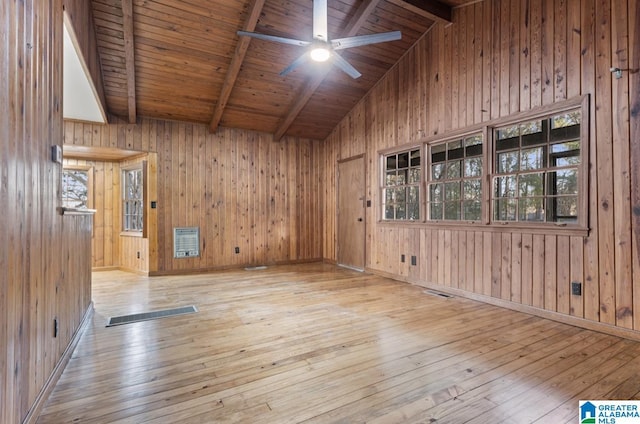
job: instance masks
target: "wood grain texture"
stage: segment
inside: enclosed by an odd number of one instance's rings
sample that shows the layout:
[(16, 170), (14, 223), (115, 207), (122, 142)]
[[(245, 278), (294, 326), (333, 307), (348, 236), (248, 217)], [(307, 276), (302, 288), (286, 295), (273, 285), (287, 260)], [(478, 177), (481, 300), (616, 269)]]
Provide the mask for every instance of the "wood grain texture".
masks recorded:
[[(65, 139), (66, 144), (90, 147), (95, 143), (101, 145), (108, 141), (113, 147), (150, 153), (146, 158), (157, 153), (157, 184), (155, 197), (150, 197), (148, 201), (157, 201), (157, 230), (146, 239), (115, 236), (121, 240), (115, 258), (119, 257), (117, 266), (149, 273), (170, 273), (252, 265), (322, 260), (322, 227), (321, 208), (323, 195), (320, 183), (321, 169), (315, 165), (322, 156), (320, 142), (289, 137), (276, 144), (269, 134), (222, 128), (215, 134), (209, 134), (206, 125), (142, 119), (134, 126), (114, 117), (109, 126), (90, 126), (89, 137), (83, 132), (87, 125), (67, 121), (65, 135), (74, 139)], [(197, 258), (173, 259), (173, 227), (200, 226), (201, 256)], [(143, 261), (136, 259), (140, 250)], [(241, 253), (235, 254), (235, 247), (239, 247)]]
[[(47, 388), (53, 373), (90, 303), (90, 244), (91, 216), (62, 216), (57, 209), (61, 204), (61, 165), (51, 161), (51, 145), (63, 145), (62, 108), (62, 43), (63, 5), (61, 0), (46, 1), (4, 1), (0, 7), (0, 43), (3, 47), (0, 57), (0, 98), (5, 99), (0, 105), (0, 199), (4, 207), (0, 240), (0, 345), (0, 423), (20, 424)], [(58, 321), (58, 335), (54, 338), (54, 318)]]
[[(197, 423), (201, 422), (320, 423), (384, 423), (537, 422), (568, 423), (578, 421), (578, 400), (584, 396), (601, 399), (640, 399), (637, 368), (640, 361), (640, 342), (629, 341), (462, 298), (446, 299), (425, 293), (423, 288), (324, 264), (304, 264), (253, 271), (236, 270), (186, 276), (142, 277), (117, 271), (95, 273), (94, 298), (96, 311), (91, 324), (38, 420), (39, 424), (68, 422), (97, 423), (102, 422)], [(105, 328), (106, 317), (174, 307), (195, 304), (199, 313)]]
[[(639, 330), (638, 244), (637, 167), (632, 165), (637, 154), (638, 66), (637, 1), (582, 0), (484, 1), (454, 9), (452, 26), (436, 24), (363, 100), (326, 139), (326, 179), (334, 175), (336, 166), (330, 161), (344, 158), (344, 152), (364, 154), (370, 166), (366, 180), (373, 207), (368, 209), (369, 270), (386, 275), (397, 267), (397, 257), (386, 245), (419, 256), (418, 283), (430, 283), (537, 308), (625, 329)], [(404, 148), (436, 134), (444, 134), (486, 121), (570, 99), (589, 94), (589, 117), (585, 121), (589, 134), (588, 237), (565, 234), (515, 231), (477, 226), (438, 229), (436, 224), (410, 225), (380, 223), (380, 198), (379, 153), (393, 146)], [(424, 242), (409, 249), (410, 241), (397, 236), (419, 226)], [(631, 70), (619, 80), (613, 78), (609, 70), (612, 63)], [(583, 296), (570, 295), (570, 282), (582, 282)], [(325, 226), (325, 238), (332, 239), (336, 231), (334, 224)], [(475, 261), (480, 248), (483, 262), (471, 268), (468, 261)], [(325, 247), (324, 256), (333, 261), (336, 253)], [(332, 202), (336, 195), (331, 187), (326, 201)], [(366, 138), (366, 147), (350, 141)], [(444, 243), (430, 241), (443, 236)], [(480, 58), (475, 48), (483, 46)], [(330, 213), (333, 209), (329, 203), (324, 209)], [(423, 86), (421, 81), (438, 81)], [(471, 276), (481, 281), (464, 281)], [(414, 93), (424, 93), (426, 101)], [(407, 280), (400, 272), (396, 277)]]

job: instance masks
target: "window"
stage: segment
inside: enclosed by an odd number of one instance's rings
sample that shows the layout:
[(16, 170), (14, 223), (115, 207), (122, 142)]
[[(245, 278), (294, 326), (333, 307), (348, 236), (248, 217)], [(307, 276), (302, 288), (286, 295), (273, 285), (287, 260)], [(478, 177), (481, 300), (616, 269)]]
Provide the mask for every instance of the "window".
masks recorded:
[(382, 190), (382, 195), (383, 203), (382, 207), (384, 220), (420, 220), (420, 196), (421, 174), (421, 153), (420, 149), (413, 149), (411, 150), (383, 156), (384, 176), (384, 180)]
[(437, 220), (476, 221), (482, 218), (482, 186), (483, 164), (483, 142), (481, 133), (436, 144), (429, 146), (430, 168), (428, 190), (429, 197), (428, 202), (429, 220)]
[(123, 170), (123, 231), (142, 232), (143, 228), (143, 172), (141, 168)]
[(89, 207), (90, 169), (63, 169), (62, 178), (62, 206), (68, 208), (73, 208), (86, 209)]
[(578, 223), (579, 205), (579, 171), (581, 160), (580, 126), (581, 120), (581, 110), (572, 110), (541, 119), (533, 120), (499, 128), (494, 131), (495, 147), (495, 173), (493, 177), (493, 220), (498, 221)]

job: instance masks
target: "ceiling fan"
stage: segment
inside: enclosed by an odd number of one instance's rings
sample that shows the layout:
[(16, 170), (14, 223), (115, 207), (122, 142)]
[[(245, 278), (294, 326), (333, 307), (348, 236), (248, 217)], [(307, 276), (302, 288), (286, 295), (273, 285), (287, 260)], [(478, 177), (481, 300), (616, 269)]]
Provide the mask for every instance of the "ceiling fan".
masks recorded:
[(361, 76), (361, 73), (335, 51), (349, 48), (378, 43), (393, 41), (401, 39), (401, 31), (396, 31), (328, 40), (327, 12), (327, 0), (313, 0), (313, 41), (306, 41), (245, 31), (237, 31), (238, 35), (251, 37), (259, 39), (310, 48), (303, 55), (298, 58), (279, 74), (283, 76), (289, 73), (310, 58), (317, 62), (324, 62), (332, 59), (334, 64), (348, 75), (355, 79)]

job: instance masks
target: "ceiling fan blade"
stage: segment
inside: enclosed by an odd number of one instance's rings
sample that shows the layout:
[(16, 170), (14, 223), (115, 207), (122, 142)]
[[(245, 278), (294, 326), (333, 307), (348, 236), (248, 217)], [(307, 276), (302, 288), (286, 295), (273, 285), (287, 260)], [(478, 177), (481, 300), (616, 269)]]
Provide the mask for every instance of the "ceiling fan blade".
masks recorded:
[(348, 62), (337, 53), (333, 52), (332, 56), (334, 61), (334, 64), (347, 74), (353, 78), (356, 79), (360, 77), (361, 73), (358, 71)]
[(301, 46), (310, 46), (311, 42), (306, 41), (287, 38), (275, 36), (252, 32), (242, 31), (237, 31), (237, 34), (241, 36), (247, 36), (263, 40), (270, 41), (287, 44)]
[(281, 77), (286, 75), (298, 67), (307, 60), (309, 54), (310, 53), (306, 52), (305, 53), (292, 62), (290, 65), (281, 72), (280, 73)]
[(391, 32), (373, 34), (336, 39), (331, 41), (332, 47), (336, 50), (338, 50), (372, 44), (393, 41), (401, 39), (401, 31), (393, 31)]
[(328, 42), (328, 27), (327, 18), (328, 14), (327, 5), (327, 0), (313, 0), (313, 38), (317, 40)]

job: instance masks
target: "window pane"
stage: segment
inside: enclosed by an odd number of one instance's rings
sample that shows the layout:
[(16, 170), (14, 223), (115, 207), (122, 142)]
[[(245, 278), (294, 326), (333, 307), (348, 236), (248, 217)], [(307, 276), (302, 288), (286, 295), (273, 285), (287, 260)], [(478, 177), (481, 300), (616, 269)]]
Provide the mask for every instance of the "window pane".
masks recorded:
[(430, 218), (435, 220), (439, 220), (443, 219), (443, 203), (431, 203), (430, 206)]
[(409, 203), (407, 204), (408, 212), (408, 219), (413, 220), (418, 220), (419, 218), (419, 204), (417, 203)]
[(447, 142), (447, 160), (459, 159), (464, 157), (464, 150), (462, 144), (462, 140), (455, 140), (457, 141)]
[(520, 221), (544, 221), (543, 198), (527, 198), (519, 200), (519, 215), (518, 217)]
[(434, 184), (430, 185), (430, 199), (433, 203), (433, 201), (439, 202), (443, 200), (443, 192), (444, 192), (443, 188), (444, 188), (443, 184)]
[(516, 176), (507, 176), (505, 177), (497, 177), (494, 181), (495, 197), (516, 197)]
[(436, 164), (432, 165), (432, 179), (434, 180), (438, 180), (444, 178), (444, 172), (445, 164), (443, 163), (439, 163), (441, 164)]
[(406, 205), (403, 203), (395, 206), (396, 218), (394, 219), (398, 220), (402, 220), (407, 219), (406, 212)]
[(398, 167), (396, 165), (397, 163), (396, 156), (394, 155), (390, 155), (392, 156), (387, 156), (386, 161), (386, 170), (394, 170)]
[(482, 175), (482, 158), (480, 157), (465, 159), (464, 173), (464, 177), (477, 177)]
[(518, 183), (519, 187), (519, 191), (518, 192), (520, 197), (540, 196), (544, 195), (544, 173), (536, 173), (534, 174), (528, 174), (520, 175)]
[(465, 146), (467, 147), (477, 145), (481, 145), (482, 143), (482, 135), (473, 135), (475, 136), (467, 137), (465, 140)]
[(468, 180), (463, 182), (463, 188), (464, 192), (463, 193), (464, 199), (469, 200), (481, 200), (481, 179), (476, 180)]
[(449, 162), (447, 165), (447, 178), (460, 178), (461, 176), (461, 161), (452, 161), (454, 162)]
[(411, 152), (411, 164), (410, 162), (411, 167), (416, 167), (420, 166), (421, 162), (420, 150), (415, 150)]
[(550, 184), (552, 185), (550, 194), (571, 195), (578, 195), (577, 169), (565, 169), (549, 173)]
[(481, 219), (481, 201), (463, 201), (464, 219), (467, 220), (471, 220), (476, 221)]
[(432, 146), (431, 149), (431, 159), (432, 163), (436, 163), (445, 161), (446, 159), (446, 144), (442, 143), (442, 144)]
[(460, 211), (461, 207), (459, 202), (445, 202), (445, 219), (450, 220), (459, 220), (461, 219), (461, 215)]
[(398, 162), (397, 164), (399, 169), (403, 168), (407, 168), (409, 165), (409, 154), (410, 153), (406, 152), (404, 153), (398, 154)]
[(544, 166), (543, 159), (543, 150), (540, 146), (540, 148), (528, 149), (521, 151), (520, 160), (520, 169), (524, 171), (529, 170), (534, 170), (542, 168)]
[(394, 218), (394, 209), (393, 205), (388, 205), (386, 206), (385, 207), (385, 219), (393, 220)]
[(410, 203), (418, 203), (419, 201), (419, 187), (415, 186), (411, 186), (413, 187), (408, 187), (408, 195), (407, 202)]
[(394, 189), (394, 202), (397, 203), (404, 203), (406, 200), (405, 191), (405, 187), (402, 187)]
[(550, 219), (551, 220), (561, 222), (573, 222), (577, 220), (578, 211), (577, 196), (564, 196), (560, 197), (551, 199), (552, 207), (554, 214)]
[(502, 221), (516, 221), (516, 211), (517, 199), (499, 199), (494, 202), (495, 214), (495, 220)]
[(409, 184), (413, 184), (418, 183), (421, 181), (421, 169), (419, 168), (413, 168), (409, 170)]
[(384, 189), (384, 193), (383, 195), (385, 204), (393, 203), (393, 193), (392, 189)]
[(396, 177), (396, 171), (391, 171), (386, 173), (386, 180), (385, 182), (386, 186), (393, 186), (395, 185)]
[(520, 135), (520, 128), (517, 124), (513, 126), (507, 127), (502, 128), (497, 131), (497, 139), (499, 140), (503, 140), (512, 138), (517, 137)]
[(518, 159), (519, 155), (517, 151), (512, 152), (499, 153), (497, 156), (497, 169), (498, 173), (505, 173), (516, 172), (519, 166), (518, 163)]
[(64, 207), (79, 208), (87, 208), (88, 196), (88, 172), (80, 170), (63, 170), (62, 179), (62, 204)]
[(570, 126), (577, 125), (581, 123), (581, 113), (578, 109), (573, 111), (567, 112), (551, 117), (551, 126), (553, 129), (565, 127)]
[(454, 182), (449, 182), (445, 183), (445, 200), (459, 200), (460, 198), (460, 182), (456, 181)]

